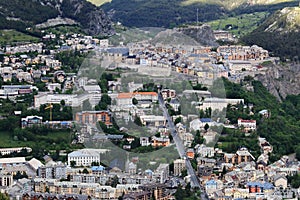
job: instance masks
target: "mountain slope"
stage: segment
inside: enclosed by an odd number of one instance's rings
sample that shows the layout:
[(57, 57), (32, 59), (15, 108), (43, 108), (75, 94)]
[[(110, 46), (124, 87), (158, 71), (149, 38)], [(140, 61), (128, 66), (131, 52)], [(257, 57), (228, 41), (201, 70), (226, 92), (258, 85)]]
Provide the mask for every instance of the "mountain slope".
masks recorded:
[(113, 33), (111, 21), (109, 16), (100, 8), (90, 3), (85, 0), (25, 0), (12, 0), (6, 1), (2, 0), (4, 1), (0, 1), (0, 29), (16, 29), (22, 31), (24, 31), (26, 27), (31, 27), (35, 25), (40, 23), (45, 22), (49, 19), (53, 19), (59, 16), (63, 18), (69, 18), (79, 23), (84, 29), (88, 34), (95, 35), (109, 35)]
[(183, 0), (113, 0), (109, 3), (105, 3), (100, 7), (107, 11), (114, 10), (113, 20), (121, 22), (124, 26), (146, 27), (144, 26), (172, 27), (183, 23), (192, 22), (196, 22), (197, 16), (197, 8), (198, 12), (199, 21), (208, 21), (221, 18), (228, 15), (234, 15), (246, 13), (260, 12), (263, 11), (273, 12), (286, 6), (297, 5), (296, 0), (265, 0), (267, 1), (259, 0)]
[(248, 44), (256, 44), (261, 46), (273, 52), (277, 56), (281, 57), (283, 59), (299, 59), (300, 51), (299, 47), (300, 45), (300, 39), (299, 35), (300, 27), (300, 7), (287, 7), (275, 13), (268, 18), (264, 23), (251, 33), (243, 38), (242, 37), (242, 41)]

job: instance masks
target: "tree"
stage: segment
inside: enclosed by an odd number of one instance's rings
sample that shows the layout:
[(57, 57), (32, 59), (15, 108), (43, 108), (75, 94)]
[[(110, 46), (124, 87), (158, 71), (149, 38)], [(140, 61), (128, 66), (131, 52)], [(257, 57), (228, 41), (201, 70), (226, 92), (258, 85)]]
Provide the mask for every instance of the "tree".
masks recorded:
[(60, 103), (62, 106), (65, 106), (65, 100), (61, 100)]
[(134, 123), (139, 126), (143, 126), (142, 122), (139, 116), (136, 115), (135, 118)]
[(110, 186), (114, 188), (115, 188), (119, 182), (119, 179), (117, 175), (115, 175), (112, 180)]
[(175, 125), (181, 122), (182, 120), (182, 118), (181, 117), (177, 117), (174, 122)]
[(204, 127), (204, 128), (206, 132), (209, 128), (209, 125), (206, 123)]
[(300, 146), (299, 146), (297, 148), (296, 146), (295, 154), (296, 152), (296, 157), (300, 162)]
[(185, 169), (181, 171), (181, 177), (183, 178), (187, 176), (188, 174), (187, 175), (187, 170)]
[(82, 172), (84, 174), (89, 174), (89, 172), (85, 167)]
[(132, 99), (132, 104), (135, 105), (137, 105), (138, 104), (138, 100), (135, 98)]
[(6, 194), (0, 193), (0, 200), (9, 200), (9, 196)]
[(71, 167), (75, 167), (76, 163), (76, 161), (70, 161), (70, 163)]

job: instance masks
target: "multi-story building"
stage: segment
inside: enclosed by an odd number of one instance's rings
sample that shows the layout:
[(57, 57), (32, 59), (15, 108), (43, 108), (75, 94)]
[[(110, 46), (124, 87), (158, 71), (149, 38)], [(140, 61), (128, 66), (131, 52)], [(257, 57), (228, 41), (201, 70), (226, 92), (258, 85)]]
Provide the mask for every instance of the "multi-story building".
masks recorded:
[(165, 164), (161, 163), (158, 167), (155, 172), (158, 176), (159, 174), (160, 182), (161, 183), (166, 183), (164, 182), (168, 179), (169, 175), (169, 164)]
[(149, 101), (154, 102), (158, 100), (158, 94), (155, 92), (130, 92), (128, 93), (119, 93), (116, 99), (116, 102), (118, 106), (123, 106), (132, 105), (132, 99), (134, 98), (139, 101)]
[(255, 160), (255, 159), (248, 150), (247, 148), (243, 147), (241, 148), (234, 154), (226, 153), (224, 154), (224, 158), (226, 163), (239, 164), (243, 162), (250, 162), (254, 160)]
[(174, 175), (176, 176), (180, 175), (183, 170), (187, 168), (186, 167), (185, 160), (181, 159), (176, 159), (178, 160), (174, 160)]
[(34, 96), (34, 107), (36, 108), (40, 108), (41, 105), (46, 104), (60, 104), (62, 100), (65, 102), (65, 105), (70, 106), (77, 107), (82, 106), (84, 101), (88, 100), (91, 105), (94, 106), (100, 101), (101, 97), (101, 93), (86, 93), (78, 95), (76, 94), (60, 94), (42, 93), (38, 93), (40, 94)]
[(74, 165), (72, 164), (73, 162), (75, 166), (91, 166), (91, 165), (93, 162), (100, 163), (100, 159), (101, 155), (99, 155), (105, 153), (109, 150), (103, 149), (83, 149), (75, 151), (74, 151), (69, 154), (68, 155), (68, 166)]
[(57, 163), (52, 165), (40, 166), (38, 169), (38, 175), (40, 178), (53, 179), (60, 179), (67, 178), (66, 169), (66, 165), (62, 163)]
[(105, 125), (110, 126), (112, 125), (112, 117), (110, 112), (108, 111), (83, 111), (81, 112), (77, 112), (75, 118), (76, 122), (77, 122), (81, 124), (95, 124), (100, 121), (104, 123)]
[(11, 174), (4, 174), (0, 173), (0, 187), (10, 187), (13, 183), (13, 175)]
[(27, 150), (25, 151), (30, 152), (33, 150), (31, 148), (27, 147), (18, 147), (14, 148), (1, 148), (0, 151), (1, 155), (8, 155), (14, 153), (19, 153), (23, 150)]

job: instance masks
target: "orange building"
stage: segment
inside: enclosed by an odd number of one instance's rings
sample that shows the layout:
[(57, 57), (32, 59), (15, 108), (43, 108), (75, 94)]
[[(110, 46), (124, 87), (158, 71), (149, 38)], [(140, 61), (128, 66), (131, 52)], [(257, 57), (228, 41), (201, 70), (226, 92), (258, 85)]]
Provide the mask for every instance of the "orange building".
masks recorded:
[(95, 124), (100, 121), (104, 123), (108, 126), (111, 126), (112, 124), (112, 120), (111, 113), (108, 111), (83, 111), (81, 112), (77, 112), (75, 118), (76, 122), (80, 123), (81, 124)]
[(193, 149), (191, 148), (189, 148), (186, 153), (187, 157), (190, 159), (194, 159), (195, 155), (195, 153)]
[(169, 138), (165, 138), (157, 137), (154, 136), (152, 139), (152, 146), (154, 147), (158, 147), (162, 146), (165, 147), (170, 145), (170, 140)]

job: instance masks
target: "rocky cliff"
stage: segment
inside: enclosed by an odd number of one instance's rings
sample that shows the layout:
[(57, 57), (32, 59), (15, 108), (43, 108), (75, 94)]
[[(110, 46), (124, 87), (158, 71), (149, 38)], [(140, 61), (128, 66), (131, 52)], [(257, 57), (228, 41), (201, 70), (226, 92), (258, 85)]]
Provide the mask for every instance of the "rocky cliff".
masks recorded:
[(102, 36), (112, 35), (114, 31), (112, 26), (111, 17), (100, 8), (85, 0), (14, 0), (4, 1), (0, 1), (0, 29), (16, 29), (21, 31), (27, 28), (38, 24), (42, 27), (60, 24), (79, 24), (89, 35), (104, 35)]
[(75, 20), (79, 22), (86, 32), (91, 35), (110, 35), (114, 34), (114, 30), (113, 29), (111, 20), (109, 15), (108, 15), (100, 8), (90, 3), (85, 0), (63, 0), (60, 5), (61, 15)]
[(255, 78), (263, 83), (263, 84), (270, 92), (272, 94), (280, 101), (290, 94), (300, 94), (300, 64), (295, 63), (293, 64), (280, 65), (270, 64), (268, 65), (268, 69), (266, 73), (266, 75), (259, 75), (255, 77)]
[(210, 26), (206, 24), (204, 24), (200, 26), (191, 26), (184, 28), (180, 28), (176, 30), (192, 38), (198, 42), (200, 44), (206, 46), (217, 46), (216, 39)]

